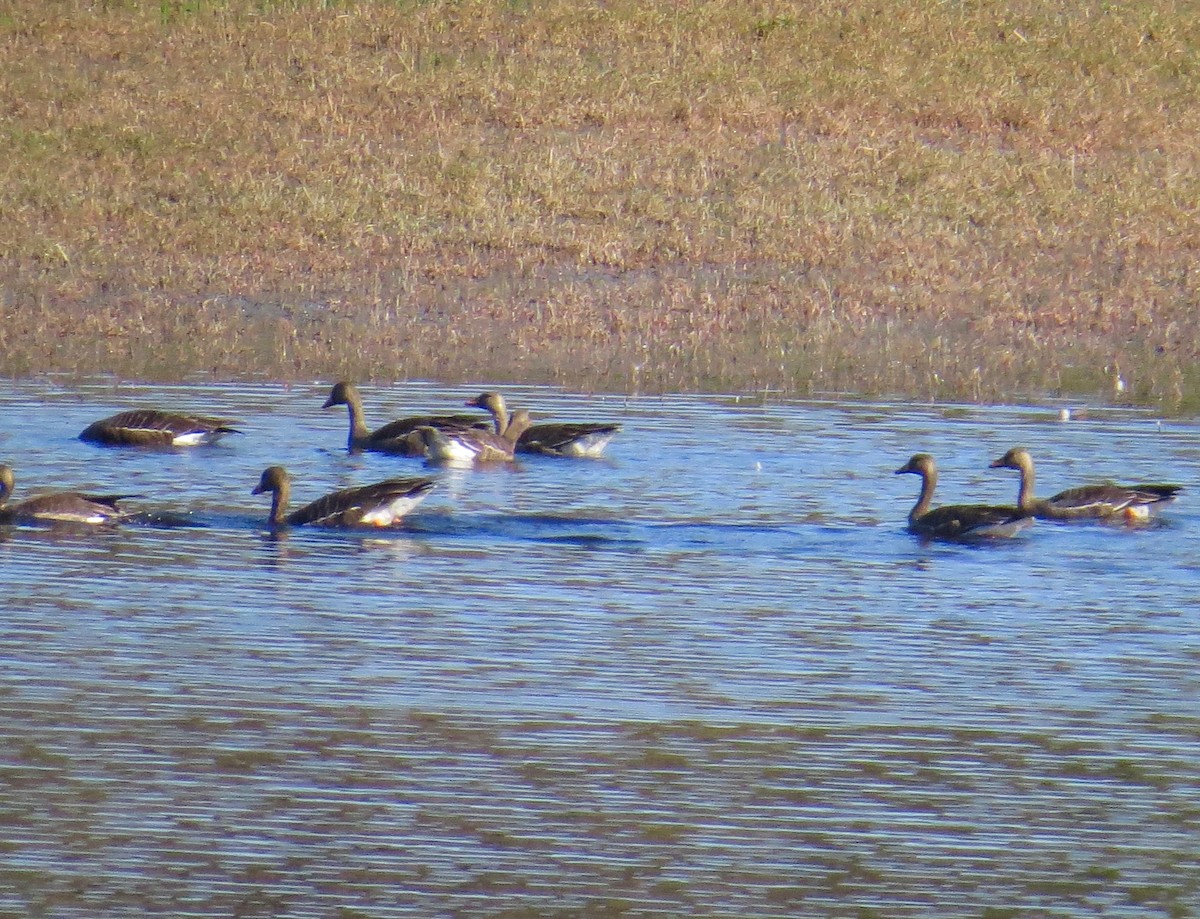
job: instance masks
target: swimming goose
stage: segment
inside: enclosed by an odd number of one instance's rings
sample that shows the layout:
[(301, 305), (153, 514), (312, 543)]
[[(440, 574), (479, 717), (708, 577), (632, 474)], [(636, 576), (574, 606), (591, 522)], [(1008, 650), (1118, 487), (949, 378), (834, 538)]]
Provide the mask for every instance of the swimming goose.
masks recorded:
[(388, 480), (369, 485), (341, 489), (316, 500), (289, 514), (286, 510), (290, 496), (290, 476), (282, 466), (271, 466), (264, 471), (252, 494), (272, 493), (272, 503), (269, 521), (272, 527), (312, 525), (326, 527), (388, 527), (396, 524), (425, 498), (436, 483), (433, 478), (409, 478)]
[(896, 470), (895, 474), (913, 473), (922, 476), (922, 486), (919, 498), (908, 515), (908, 530), (912, 533), (926, 538), (959, 540), (981, 537), (1011, 537), (1034, 522), (1031, 515), (1011, 506), (971, 505), (949, 505), (930, 510), (938, 476), (936, 463), (931, 455), (918, 452), (905, 465)]
[(132, 495), (87, 495), (75, 492), (56, 492), (38, 496), (10, 505), (6, 503), (14, 488), (15, 480), (13, 470), (8, 465), (0, 464), (0, 523), (35, 522), (57, 522), (91, 524), (102, 524), (115, 522), (128, 515), (117, 508), (117, 502)]
[(1168, 484), (1143, 484), (1124, 486), (1111, 483), (1092, 484), (1065, 490), (1047, 499), (1035, 498), (1035, 475), (1033, 459), (1027, 449), (1015, 446), (990, 464), (990, 468), (1010, 468), (1020, 471), (1018, 506), (1022, 511), (1043, 519), (1064, 520), (1124, 518), (1129, 521), (1145, 519), (1164, 504), (1172, 501), (1181, 490), (1181, 486)]
[(427, 452), (432, 460), (457, 464), (511, 462), (514, 458), (515, 446), (521, 434), (529, 428), (532, 422), (528, 411), (520, 410), (512, 415), (502, 433), (476, 429), (438, 429), (431, 427), (422, 428)]
[(191, 446), (215, 443), (229, 433), (242, 433), (226, 419), (147, 409), (140, 409), (122, 412), (91, 424), (81, 432), (78, 438), (86, 442), (111, 446)]
[[(620, 423), (544, 423), (531, 425), (518, 439), (516, 446), (518, 452), (570, 457), (596, 457), (601, 455), (607, 445), (620, 430)], [(465, 404), (488, 411), (492, 415), (497, 434), (504, 431), (509, 423), (509, 415), (503, 397), (497, 392), (486, 392)]]
[(325, 409), (344, 404), (348, 407), (349, 423), (348, 449), (352, 451), (364, 450), (409, 456), (425, 456), (425, 441), (420, 432), (421, 427), (452, 428), (486, 427), (475, 416), (464, 414), (416, 416), (393, 421), (372, 432), (365, 423), (361, 397), (355, 385), (347, 380), (334, 384), (324, 405)]

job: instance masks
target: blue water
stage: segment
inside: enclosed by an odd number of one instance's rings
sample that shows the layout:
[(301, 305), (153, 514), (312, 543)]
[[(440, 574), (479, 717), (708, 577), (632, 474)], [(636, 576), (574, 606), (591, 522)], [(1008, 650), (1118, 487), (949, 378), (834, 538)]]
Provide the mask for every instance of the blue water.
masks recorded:
[[(1059, 422), (1056, 407), (997, 408), (691, 397), (628, 398), (513, 388), (505, 396), (546, 420), (619, 420), (625, 428), (599, 462), (527, 458), (511, 469), (434, 470), (440, 485), (400, 531), (363, 534), (298, 530), (274, 539), (265, 526), (268, 501), (250, 494), (264, 466), (281, 462), (292, 472), (297, 503), (347, 485), (430, 471), (417, 460), (345, 452), (345, 411), (320, 411), (329, 385), (11, 385), (0, 398), (0, 458), (17, 469), (17, 499), (51, 487), (142, 494), (126, 504), (159, 522), (88, 532), (0, 528), (0, 820), (0, 915), (672, 916), (1019, 915), (1191, 915), (1200, 910), (1200, 553), (1199, 426), (1123, 409), (1093, 409), (1086, 420)], [(1152, 526), (1038, 525), (1015, 540), (984, 546), (921, 544), (902, 529), (919, 482), (890, 474), (918, 449), (936, 454), (942, 471), (938, 502), (1015, 501), (1016, 474), (986, 465), (1015, 443), (1032, 449), (1043, 494), (1099, 478), (1177, 481), (1188, 490)], [(237, 417), (246, 433), (210, 448), (149, 452), (93, 448), (75, 437), (91, 420), (143, 404)], [(369, 422), (458, 406), (480, 389), (412, 384), (363, 388)]]

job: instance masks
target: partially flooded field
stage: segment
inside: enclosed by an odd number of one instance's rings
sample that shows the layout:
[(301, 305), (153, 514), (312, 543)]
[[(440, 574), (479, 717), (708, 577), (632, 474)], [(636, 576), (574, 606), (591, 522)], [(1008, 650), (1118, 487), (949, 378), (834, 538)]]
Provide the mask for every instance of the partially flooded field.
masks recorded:
[[(509, 399), (548, 418), (617, 420), (624, 428), (599, 462), (527, 457), (515, 469), (435, 471), (439, 486), (398, 533), (267, 532), (265, 500), (249, 493), (266, 464), (286, 464), (301, 499), (341, 486), (431, 471), (416, 460), (345, 452), (345, 413), (320, 411), (328, 385), (62, 385), (20, 382), (0, 395), (0, 459), (16, 463), (21, 496), (51, 485), (136, 493), (138, 510), (169, 510), (183, 526), (126, 526), (94, 533), (0, 527), (0, 816), (0, 911), (10, 915), (339, 916), (1192, 916), (1200, 912), (1200, 728), (1197, 426), (1136, 411), (1094, 408), (1086, 419), (1060, 423), (1056, 409), (937, 408), (888, 403), (584, 396), (545, 388), (509, 388)], [(917, 448), (939, 456), (942, 501), (1012, 501), (1017, 483), (986, 463), (1016, 442), (1035, 451), (1047, 489), (1103, 477), (1175, 480), (1186, 492), (1150, 527), (1038, 525), (1002, 546), (922, 545), (903, 531), (915, 483), (891, 472)], [(240, 419), (244, 434), (207, 449), (147, 452), (98, 448), (75, 439), (90, 420), (144, 404), (200, 409)], [(419, 384), (363, 388), (372, 421), (461, 404), (471, 389)]]

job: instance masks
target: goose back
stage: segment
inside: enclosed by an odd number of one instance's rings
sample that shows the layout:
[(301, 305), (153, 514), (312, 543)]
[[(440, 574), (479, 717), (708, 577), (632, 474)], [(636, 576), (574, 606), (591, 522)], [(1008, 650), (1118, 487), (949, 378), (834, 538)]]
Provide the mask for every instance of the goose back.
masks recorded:
[(580, 458), (593, 458), (601, 455), (609, 443), (620, 430), (621, 426), (615, 423), (546, 423), (533, 425), (521, 435), (516, 444), (517, 452), (554, 456)]
[(215, 443), (228, 434), (241, 433), (228, 419), (163, 411), (152, 409), (136, 409), (119, 413), (92, 423), (80, 433), (79, 438), (86, 442), (109, 446), (191, 446)]
[(8, 499), (15, 488), (15, 476), (10, 466), (0, 464), (0, 523), (45, 522), (77, 523), (94, 525), (116, 522), (128, 515), (118, 507), (118, 502), (136, 495), (91, 495), (71, 491), (53, 492), (9, 504)]

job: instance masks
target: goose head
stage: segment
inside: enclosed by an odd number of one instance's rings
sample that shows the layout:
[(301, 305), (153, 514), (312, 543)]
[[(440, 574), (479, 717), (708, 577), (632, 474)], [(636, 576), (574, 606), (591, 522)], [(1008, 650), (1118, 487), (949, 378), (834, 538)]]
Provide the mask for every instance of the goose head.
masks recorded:
[(322, 407), (326, 409), (339, 405), (353, 405), (360, 400), (356, 385), (349, 381), (339, 381), (332, 387), (329, 396)]
[(291, 480), (284, 467), (276, 465), (267, 468), (262, 474), (258, 484), (251, 493), (255, 495), (271, 492), (278, 492), (287, 489)]
[(467, 401), (466, 406), (479, 408), (489, 412), (494, 415), (503, 415), (506, 411), (506, 406), (503, 397), (497, 392), (488, 391), (483, 393), (476, 397)]
[(894, 474), (916, 474), (927, 478), (935, 476), (937, 471), (935, 460), (929, 453), (917, 453), (912, 456), (905, 465), (897, 469)]
[(1033, 462), (1029, 451), (1022, 447), (1015, 447), (1010, 449), (1001, 457), (991, 462), (988, 468), (1007, 468), (1019, 470), (1024, 472), (1032, 468)]

